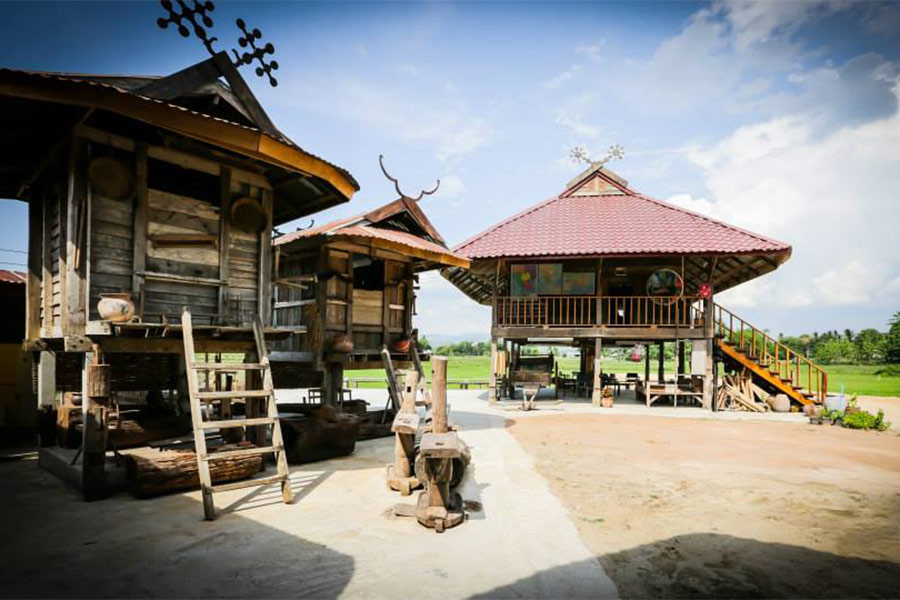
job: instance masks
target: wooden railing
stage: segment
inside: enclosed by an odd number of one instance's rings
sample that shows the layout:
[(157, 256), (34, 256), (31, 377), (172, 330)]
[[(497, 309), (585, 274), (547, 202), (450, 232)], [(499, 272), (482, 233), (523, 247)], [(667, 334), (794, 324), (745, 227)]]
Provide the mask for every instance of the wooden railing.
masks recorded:
[(526, 327), (592, 327), (601, 326), (624, 327), (701, 327), (703, 323), (702, 302), (696, 297), (684, 296), (672, 297), (625, 296), (537, 296), (533, 297), (497, 297), (494, 311), (494, 324), (499, 326)]
[(820, 367), (811, 361), (735, 315), (720, 305), (714, 304), (714, 312), (716, 333), (725, 341), (738, 349), (747, 356), (793, 385), (814, 393), (820, 402), (824, 401), (828, 387), (827, 373)]

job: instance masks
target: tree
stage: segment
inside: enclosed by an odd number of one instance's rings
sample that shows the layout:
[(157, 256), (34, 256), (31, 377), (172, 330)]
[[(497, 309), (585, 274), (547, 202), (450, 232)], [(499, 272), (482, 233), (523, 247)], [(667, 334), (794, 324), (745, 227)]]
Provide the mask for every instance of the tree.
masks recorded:
[(817, 347), (815, 353), (815, 361), (825, 364), (830, 364), (851, 363), (857, 360), (856, 345), (845, 337), (839, 335), (832, 336)]
[(900, 311), (894, 313), (893, 317), (890, 322), (889, 330), (885, 337), (884, 348), (885, 360), (889, 363), (900, 363)]
[(866, 364), (876, 364), (884, 361), (885, 347), (885, 335), (873, 328), (869, 328), (861, 330), (857, 333), (854, 341), (857, 349), (857, 358), (859, 362)]
[(433, 348), (427, 338), (423, 336), (418, 341), (418, 346), (421, 350), (425, 351), (429, 351)]

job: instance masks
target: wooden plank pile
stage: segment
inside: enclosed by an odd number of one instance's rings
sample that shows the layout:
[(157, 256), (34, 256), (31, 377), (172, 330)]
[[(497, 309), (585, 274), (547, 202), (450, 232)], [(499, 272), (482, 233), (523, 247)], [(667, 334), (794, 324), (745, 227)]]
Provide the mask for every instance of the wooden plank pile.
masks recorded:
[(745, 368), (741, 373), (724, 375), (720, 381), (716, 401), (717, 410), (726, 410), (760, 412), (767, 412), (771, 409), (768, 402), (769, 394), (753, 382), (749, 371)]

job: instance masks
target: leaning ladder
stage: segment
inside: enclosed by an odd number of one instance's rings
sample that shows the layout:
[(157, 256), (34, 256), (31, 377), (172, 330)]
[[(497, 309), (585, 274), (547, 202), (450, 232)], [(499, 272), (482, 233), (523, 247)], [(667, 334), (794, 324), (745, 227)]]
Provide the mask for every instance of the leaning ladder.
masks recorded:
[[(254, 320), (253, 327), (258, 363), (208, 362), (195, 362), (195, 354), (191, 313), (186, 307), (182, 316), (184, 352), (194, 438), (203, 502), (204, 515), (207, 520), (213, 520), (216, 516), (213, 493), (251, 487), (280, 483), (284, 503), (292, 502), (289, 472), (275, 398), (270, 367), (262, 328), (258, 315)], [(238, 456), (264, 454), (275, 453), (277, 469), (276, 475), (217, 485), (212, 484), (209, 465), (210, 461)], [(207, 430), (271, 425), (271, 445), (208, 453), (205, 434)], [(234, 391), (199, 391), (198, 376), (202, 373), (218, 370), (261, 371), (262, 389), (250, 389)], [(258, 398), (265, 398), (267, 406), (266, 416), (257, 418), (234, 418), (218, 420), (203, 420), (202, 402), (213, 403), (224, 401), (244, 401)], [(247, 377), (245, 386), (254, 378)]]

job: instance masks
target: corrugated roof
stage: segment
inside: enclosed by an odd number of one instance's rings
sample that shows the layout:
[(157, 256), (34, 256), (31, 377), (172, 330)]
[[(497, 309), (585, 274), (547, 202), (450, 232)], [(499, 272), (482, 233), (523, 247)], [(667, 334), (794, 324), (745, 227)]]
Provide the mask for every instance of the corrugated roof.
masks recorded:
[[(281, 236), (274, 241), (274, 245), (283, 245), (301, 239), (307, 239), (319, 236), (331, 237), (362, 238), (385, 241), (401, 245), (409, 249), (418, 250), (445, 257), (441, 262), (458, 266), (468, 266), (469, 261), (466, 257), (452, 251), (443, 245), (405, 231), (400, 231), (379, 226), (365, 217), (379, 211), (378, 209), (359, 215), (336, 220), (311, 229), (297, 231)], [(390, 207), (392, 202), (384, 207)]]
[(507, 219), (455, 247), (455, 251), (471, 259), (509, 257), (627, 255), (775, 253), (789, 251), (789, 245), (638, 193), (617, 184), (622, 193), (603, 195), (573, 195), (573, 188)]
[[(117, 76), (122, 80), (123, 85), (115, 85), (108, 80), (116, 81), (115, 77), (108, 78), (102, 75), (72, 74), (56, 72), (33, 71), (5, 68), (0, 68), (0, 73), (7, 73), (41, 78), (51, 80), (68, 82), (80, 85), (104, 88), (174, 109), (222, 123), (255, 132), (292, 147), (309, 156), (337, 170), (358, 190), (360, 185), (347, 170), (324, 159), (302, 148), (285, 135), (280, 132), (278, 136), (270, 135), (257, 127), (253, 127), (201, 112), (189, 109), (177, 104), (144, 95), (123, 86), (125, 81), (139, 79), (139, 76)], [(154, 79), (147, 76), (147, 81)]]
[(7, 270), (0, 270), (0, 283), (6, 283), (27, 284), (27, 273)]

